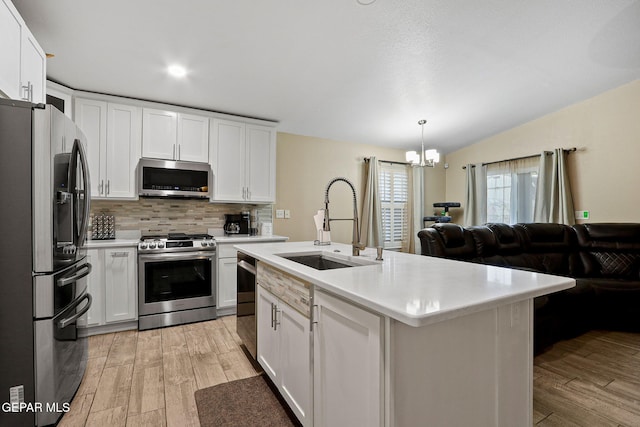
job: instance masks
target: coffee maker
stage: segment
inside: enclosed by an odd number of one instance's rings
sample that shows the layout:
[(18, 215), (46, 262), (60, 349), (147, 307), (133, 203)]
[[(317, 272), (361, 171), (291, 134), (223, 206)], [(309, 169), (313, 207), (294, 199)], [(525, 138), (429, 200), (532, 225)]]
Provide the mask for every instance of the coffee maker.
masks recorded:
[(243, 235), (247, 236), (250, 235), (250, 212), (243, 212), (239, 214), (225, 214), (225, 220), (224, 229), (225, 235)]

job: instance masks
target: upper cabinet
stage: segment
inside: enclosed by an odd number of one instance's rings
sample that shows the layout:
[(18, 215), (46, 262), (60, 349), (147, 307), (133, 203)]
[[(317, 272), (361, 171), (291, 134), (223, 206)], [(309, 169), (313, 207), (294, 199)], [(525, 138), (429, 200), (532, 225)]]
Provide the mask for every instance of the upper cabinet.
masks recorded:
[(128, 105), (80, 98), (76, 98), (75, 105), (75, 120), (87, 139), (87, 153), (92, 186), (91, 190), (92, 198), (136, 198), (135, 173), (141, 150), (141, 108)]
[(210, 161), (214, 175), (212, 201), (235, 202), (270, 203), (275, 201), (275, 175), (276, 157), (275, 128), (219, 119), (213, 119), (211, 122)]
[(11, 2), (7, 0), (0, 0), (0, 58), (0, 90), (11, 99), (21, 99), (36, 103), (44, 103), (46, 98), (46, 55)]
[(208, 143), (209, 121), (208, 117), (173, 112), (169, 111), (144, 108), (143, 113), (142, 151), (143, 157), (173, 160), (208, 162)]

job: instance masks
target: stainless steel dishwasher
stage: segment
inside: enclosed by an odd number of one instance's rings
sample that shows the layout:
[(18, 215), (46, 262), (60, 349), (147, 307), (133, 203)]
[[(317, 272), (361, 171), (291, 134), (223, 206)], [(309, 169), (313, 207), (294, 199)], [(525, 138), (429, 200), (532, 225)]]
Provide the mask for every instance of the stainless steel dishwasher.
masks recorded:
[(244, 345), (253, 358), (256, 359), (257, 338), (256, 315), (256, 259), (239, 251), (237, 254), (237, 302), (236, 325), (236, 330)]

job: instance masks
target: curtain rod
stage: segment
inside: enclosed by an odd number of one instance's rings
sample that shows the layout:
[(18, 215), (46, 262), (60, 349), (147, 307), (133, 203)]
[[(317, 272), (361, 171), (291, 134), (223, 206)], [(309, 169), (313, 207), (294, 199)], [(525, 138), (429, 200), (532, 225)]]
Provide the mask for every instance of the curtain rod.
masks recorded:
[[(404, 165), (410, 165), (410, 163), (406, 162), (393, 161), (383, 160), (378, 160), (378, 162), (393, 164)], [(365, 163), (370, 161), (370, 158), (366, 157), (363, 159)]]
[[(526, 159), (540, 156), (540, 154), (533, 154), (535, 155), (531, 155), (519, 157), (508, 159), (490, 162), (488, 162), (482, 163), (482, 166), (498, 163), (503, 162), (513, 161)], [(577, 150), (576, 146), (568, 149), (563, 149), (564, 152), (573, 152)], [(550, 151), (544, 151), (545, 155), (550, 155), (554, 153)], [(466, 165), (461, 167), (463, 168), (461, 169), (466, 169)], [(472, 167), (476, 167), (473, 164)]]

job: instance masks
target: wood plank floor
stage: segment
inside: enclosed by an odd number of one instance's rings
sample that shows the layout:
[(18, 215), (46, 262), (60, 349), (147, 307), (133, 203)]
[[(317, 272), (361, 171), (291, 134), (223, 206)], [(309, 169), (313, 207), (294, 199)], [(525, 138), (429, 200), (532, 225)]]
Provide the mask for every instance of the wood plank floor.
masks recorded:
[(196, 390), (209, 387), (221, 383), (257, 375), (256, 371), (247, 359), (239, 346), (240, 340), (235, 331), (235, 316), (229, 316), (212, 321), (147, 331), (129, 331), (89, 337), (89, 358), (86, 373), (69, 411), (61, 420), (60, 427), (100, 426), (119, 427), (147, 426), (151, 427), (168, 426), (199, 426), (194, 394)]
[(536, 357), (534, 361), (534, 425), (539, 426), (627, 426), (631, 427), (640, 426), (640, 334), (605, 331), (591, 331), (574, 339), (557, 343), (548, 351)]
[[(239, 346), (240, 341), (235, 332), (235, 317), (231, 316), (207, 322), (141, 332), (131, 331), (94, 336), (89, 338), (89, 360), (84, 379), (68, 413), (63, 418), (59, 426), (150, 426), (199, 426), (194, 396), (195, 390), (225, 382), (257, 375), (256, 371), (246, 358)], [(640, 334), (598, 331), (592, 331), (575, 339), (558, 343), (534, 360), (534, 426), (640, 426)]]

